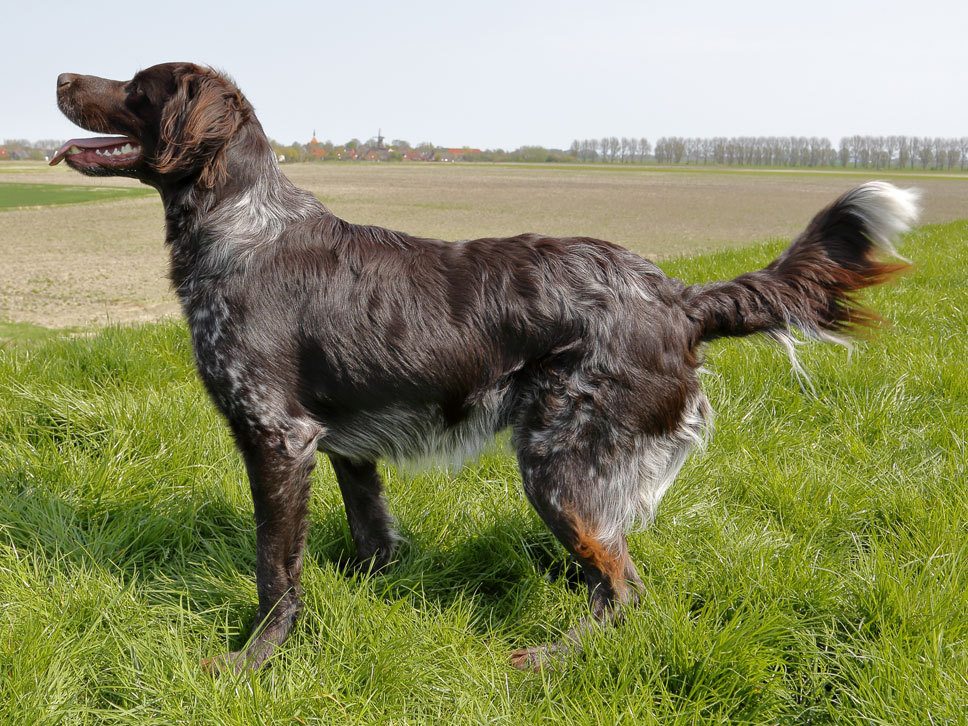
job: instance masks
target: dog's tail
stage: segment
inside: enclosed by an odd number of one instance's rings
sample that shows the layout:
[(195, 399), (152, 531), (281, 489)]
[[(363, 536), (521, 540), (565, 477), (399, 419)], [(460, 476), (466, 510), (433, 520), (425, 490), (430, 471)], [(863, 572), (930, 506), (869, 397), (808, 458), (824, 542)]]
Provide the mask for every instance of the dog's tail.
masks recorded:
[[(894, 249), (893, 240), (916, 222), (919, 210), (917, 191), (899, 189), (886, 182), (874, 181), (854, 188), (817, 214), (795, 241), (774, 261), (764, 269), (744, 274), (732, 280), (688, 287), (684, 292), (684, 309), (695, 325), (695, 343), (723, 337), (765, 333), (785, 344), (796, 364), (790, 327), (797, 327), (808, 337), (845, 343), (844, 335), (875, 324), (881, 320), (877, 314), (856, 302), (855, 291), (889, 280), (910, 265)], [(879, 259), (878, 252), (896, 257), (894, 261)]]

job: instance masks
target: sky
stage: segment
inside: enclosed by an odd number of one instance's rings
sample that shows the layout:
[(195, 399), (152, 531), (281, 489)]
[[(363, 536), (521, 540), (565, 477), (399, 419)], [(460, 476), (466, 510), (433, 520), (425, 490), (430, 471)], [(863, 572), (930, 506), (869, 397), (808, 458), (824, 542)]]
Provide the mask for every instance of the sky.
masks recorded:
[(138, 70), (160, 62), (189, 60), (229, 73), (253, 105), (268, 135), (281, 143), (306, 142), (314, 135), (337, 142), (377, 136), (447, 146), (514, 149), (525, 144), (567, 148), (574, 139), (629, 136), (653, 141), (662, 136), (827, 136), (835, 144), (845, 135), (968, 136), (968, 1), (924, 0), (917, 2), (830, 0), (639, 1), (493, 0), (489, 2), (342, 0), (213, 3), (172, 0), (128, 3), (39, 1), (7, 3), (0, 19), (0, 139), (65, 139), (86, 135), (62, 116), (55, 106), (55, 78), (63, 71), (127, 80)]

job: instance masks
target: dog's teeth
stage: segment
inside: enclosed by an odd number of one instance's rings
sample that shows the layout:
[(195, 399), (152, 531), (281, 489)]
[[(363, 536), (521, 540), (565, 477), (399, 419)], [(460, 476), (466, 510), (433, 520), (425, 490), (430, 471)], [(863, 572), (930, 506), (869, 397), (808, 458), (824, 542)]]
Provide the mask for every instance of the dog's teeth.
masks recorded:
[(103, 157), (104, 153), (103, 150), (99, 149), (97, 149), (95, 153), (98, 155), (102, 155)]
[(111, 153), (110, 151), (111, 154), (115, 156), (120, 155), (122, 153), (120, 149), (116, 147)]
[(132, 152), (132, 148), (130, 144), (126, 144), (121, 147), (121, 152), (126, 154)]

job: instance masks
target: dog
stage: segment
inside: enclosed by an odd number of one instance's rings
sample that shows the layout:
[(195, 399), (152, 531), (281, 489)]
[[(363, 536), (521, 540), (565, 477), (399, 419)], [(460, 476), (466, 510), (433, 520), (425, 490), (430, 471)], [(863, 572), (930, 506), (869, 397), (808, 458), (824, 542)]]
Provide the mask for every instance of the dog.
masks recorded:
[(138, 72), (129, 82), (63, 73), (57, 80), (57, 105), (73, 123), (106, 137), (70, 140), (53, 157), (84, 174), (131, 176), (157, 189), (163, 199), (171, 279), (189, 325), (198, 374), (235, 437), (250, 479), (256, 525), (258, 613), (247, 647), (207, 661), (213, 671), (256, 669), (285, 641), (298, 614), (311, 475), (318, 450), (329, 456), (341, 490), (358, 563), (377, 570), (390, 563), (399, 540), (384, 500), (377, 461), (472, 454), (496, 432), (509, 428), (527, 498), (545, 524), (580, 565), (591, 614), (554, 642), (518, 649), (509, 658), (516, 668), (538, 670), (579, 651), (583, 632), (619, 620), (625, 607), (635, 603), (642, 581), (628, 553), (626, 535), (636, 523), (648, 523), (693, 446), (702, 442), (712, 414), (697, 377), (703, 344), (716, 338), (764, 333), (793, 348), (792, 328), (818, 339), (845, 343), (845, 335), (880, 320), (855, 300), (855, 292), (898, 275), (908, 264), (877, 253), (895, 253), (892, 241), (917, 221), (917, 193), (877, 181), (856, 187), (819, 212), (787, 249), (767, 267), (724, 281), (688, 286), (616, 244), (589, 238), (525, 235), (448, 243), (342, 220), (283, 175), (252, 106), (230, 79), (192, 63), (166, 63)]

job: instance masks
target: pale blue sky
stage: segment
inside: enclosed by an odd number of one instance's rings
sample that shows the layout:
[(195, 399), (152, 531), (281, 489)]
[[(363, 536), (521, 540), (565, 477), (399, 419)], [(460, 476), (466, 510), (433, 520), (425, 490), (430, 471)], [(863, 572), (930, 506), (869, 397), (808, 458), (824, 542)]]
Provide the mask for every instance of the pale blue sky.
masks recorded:
[(319, 138), (337, 141), (374, 136), (380, 127), (388, 138), (490, 148), (537, 144), (567, 147), (574, 138), (687, 136), (778, 135), (828, 136), (836, 144), (842, 134), (968, 136), (968, 2), (949, 0), (853, 2), (849, 0), (644, 2), (452, 1), (209, 3), (162, 0), (158, 2), (39, 2), (8, 3), (3, 12), (0, 42), (0, 138), (63, 139), (84, 134), (59, 114), (53, 101), (56, 75), (65, 71), (128, 79), (140, 68), (168, 60), (192, 60), (228, 71), (253, 103), (268, 134), (281, 142), (307, 141), (315, 128)]

